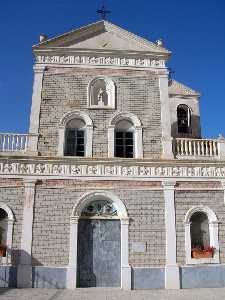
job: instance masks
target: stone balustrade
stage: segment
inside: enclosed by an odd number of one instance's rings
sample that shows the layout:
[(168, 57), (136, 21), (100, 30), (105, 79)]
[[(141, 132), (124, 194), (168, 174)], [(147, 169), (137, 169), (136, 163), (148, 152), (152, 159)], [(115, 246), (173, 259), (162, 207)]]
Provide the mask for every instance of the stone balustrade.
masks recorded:
[(196, 139), (182, 138), (178, 138), (175, 140), (174, 147), (174, 151), (175, 157), (180, 159), (185, 158), (197, 159), (200, 158), (215, 158), (220, 157), (220, 148), (219, 146), (220, 142), (219, 140), (209, 139)]
[(7, 133), (0, 133), (0, 151), (3, 152), (16, 152), (18, 151), (23, 152), (27, 150), (28, 142), (28, 134)]
[[(175, 138), (173, 144), (173, 148), (174, 158), (181, 159), (220, 159), (225, 160), (225, 140), (222, 136), (217, 139), (201, 139), (179, 138)], [(17, 153), (20, 154), (24, 153), (26, 155), (37, 155), (37, 148), (38, 134), (28, 134), (6, 133), (0, 133), (0, 153), (13, 153), (13, 155)]]
[(8, 133), (0, 133), (0, 153), (4, 153), (6, 154), (10, 152), (11, 153), (20, 155), (21, 154), (33, 154), (31, 155), (37, 154), (37, 145), (38, 135), (36, 134), (28, 134)]

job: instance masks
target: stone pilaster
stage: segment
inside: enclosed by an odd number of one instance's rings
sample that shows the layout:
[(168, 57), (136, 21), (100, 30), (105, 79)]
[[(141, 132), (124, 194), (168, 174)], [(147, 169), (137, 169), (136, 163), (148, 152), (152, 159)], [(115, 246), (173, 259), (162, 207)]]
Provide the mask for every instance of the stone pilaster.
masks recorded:
[(166, 238), (166, 256), (165, 279), (165, 289), (180, 289), (179, 268), (177, 265), (176, 250), (176, 222), (175, 217), (174, 188), (176, 182), (171, 180), (171, 181), (163, 181), (164, 196), (165, 204), (165, 216)]
[(161, 107), (161, 117), (162, 137), (162, 158), (166, 159), (170, 159), (174, 158), (172, 147), (171, 127), (170, 112), (169, 98), (168, 87), (168, 76), (169, 75), (165, 74), (159, 76), (160, 99)]
[(131, 288), (131, 268), (129, 264), (129, 247), (128, 249), (129, 241), (129, 231), (128, 233), (129, 227), (129, 218), (122, 218), (121, 221), (121, 274), (122, 278), (121, 283), (121, 288), (123, 288), (125, 290), (130, 290)]
[(24, 201), (23, 216), (22, 228), (21, 241), (21, 248), (20, 263), (18, 267), (17, 278), (17, 287), (22, 288), (32, 288), (32, 242), (33, 220), (33, 213), (35, 194), (35, 188), (36, 180), (24, 180), (24, 191), (25, 197)]
[(45, 67), (43, 66), (39, 66), (35, 65), (34, 68), (34, 78), (33, 85), (32, 104), (30, 118), (30, 125), (29, 132), (30, 136), (28, 142), (28, 151), (33, 152), (37, 152), (38, 135), (39, 131), (39, 120), (40, 116), (41, 96), (42, 90), (43, 78)]
[(67, 288), (71, 289), (75, 289), (77, 285), (77, 249), (78, 229), (78, 222), (79, 216), (72, 216), (70, 219), (70, 239), (69, 258), (69, 263), (67, 269)]

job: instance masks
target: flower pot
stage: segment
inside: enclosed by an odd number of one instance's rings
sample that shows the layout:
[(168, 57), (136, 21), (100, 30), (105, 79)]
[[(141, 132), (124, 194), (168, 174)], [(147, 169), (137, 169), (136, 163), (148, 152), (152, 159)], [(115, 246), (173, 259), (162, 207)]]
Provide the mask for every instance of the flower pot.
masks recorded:
[(6, 246), (4, 246), (0, 245), (0, 257), (5, 257), (6, 255)]
[(204, 250), (196, 249), (192, 249), (192, 258), (198, 259), (203, 258), (212, 258), (213, 256), (213, 250)]

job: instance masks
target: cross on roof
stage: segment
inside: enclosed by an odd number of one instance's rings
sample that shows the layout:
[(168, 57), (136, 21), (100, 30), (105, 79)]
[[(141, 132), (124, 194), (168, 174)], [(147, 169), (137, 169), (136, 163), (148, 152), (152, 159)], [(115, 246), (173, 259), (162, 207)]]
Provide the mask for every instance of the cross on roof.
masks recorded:
[(110, 14), (112, 12), (108, 10), (106, 10), (106, 9), (104, 5), (101, 7), (102, 8), (96, 11), (98, 14), (101, 14), (102, 19), (105, 20), (107, 16), (107, 14)]

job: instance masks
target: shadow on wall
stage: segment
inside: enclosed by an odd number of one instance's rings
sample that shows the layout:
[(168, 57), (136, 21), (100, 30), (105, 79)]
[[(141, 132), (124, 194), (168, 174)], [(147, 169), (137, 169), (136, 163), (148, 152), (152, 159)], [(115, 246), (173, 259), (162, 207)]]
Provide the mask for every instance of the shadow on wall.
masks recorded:
[[(0, 265), (0, 295), (6, 292), (8, 288), (16, 288), (17, 286), (18, 263), (22, 253), (23, 261), (28, 262), (32, 260), (32, 278), (32, 287), (39, 288), (66, 288), (66, 268), (44, 267), (37, 259), (33, 257), (31, 258), (29, 254), (25, 252), (21, 253), (21, 250), (12, 250), (12, 259), (13, 265), (4, 264)], [(27, 273), (31, 271), (28, 266)], [(16, 265), (14, 258), (16, 257), (17, 264)], [(6, 251), (9, 252), (9, 249)], [(1, 260), (0, 263), (1, 264)]]
[(200, 117), (195, 115), (192, 115), (191, 118), (191, 125), (190, 132), (188, 133), (178, 133), (178, 124), (177, 122), (173, 122), (171, 126), (171, 136), (174, 138), (197, 138), (195, 139), (201, 138), (201, 132), (200, 121)]

